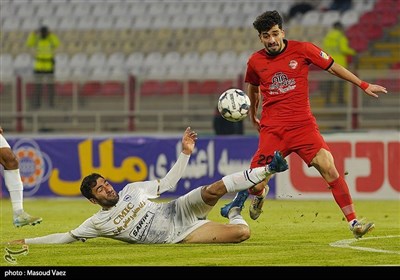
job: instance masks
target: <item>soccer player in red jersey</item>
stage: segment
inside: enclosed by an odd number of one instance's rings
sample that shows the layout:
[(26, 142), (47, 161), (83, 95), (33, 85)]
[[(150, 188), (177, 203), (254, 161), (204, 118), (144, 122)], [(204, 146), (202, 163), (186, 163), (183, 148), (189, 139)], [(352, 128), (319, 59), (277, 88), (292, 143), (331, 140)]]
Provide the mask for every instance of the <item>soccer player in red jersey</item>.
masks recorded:
[[(251, 100), (250, 119), (259, 132), (259, 141), (258, 148), (251, 161), (251, 168), (266, 165), (271, 159), (275, 150), (280, 150), (285, 157), (294, 152), (298, 154), (308, 166), (315, 167), (329, 186), (335, 200), (346, 218), (355, 237), (359, 238), (375, 227), (373, 223), (366, 223), (358, 220), (349, 189), (343, 174), (339, 174), (335, 165), (334, 160), (329, 148), (321, 134), (310, 108), (308, 79), (309, 65), (313, 64), (344, 80), (348, 81), (360, 87), (367, 95), (377, 98), (380, 93), (387, 93), (386, 88), (363, 81), (344, 67), (334, 62), (332, 58), (320, 48), (309, 42), (294, 41), (285, 39), (285, 32), (282, 27), (282, 16), (276, 11), (267, 11), (257, 17), (253, 24), (254, 28), (258, 31), (259, 38), (264, 48), (252, 54), (248, 61), (245, 78), (248, 94)], [(261, 213), (261, 209), (268, 189), (267, 182), (271, 176), (263, 182), (247, 190), (239, 192), (233, 201), (221, 208), (221, 215), (227, 217), (230, 209), (234, 207), (243, 207), (245, 201), (250, 193), (254, 195), (250, 208), (250, 215), (252, 219), (257, 219)], [(262, 102), (261, 120), (257, 116), (257, 109), (260, 102)]]

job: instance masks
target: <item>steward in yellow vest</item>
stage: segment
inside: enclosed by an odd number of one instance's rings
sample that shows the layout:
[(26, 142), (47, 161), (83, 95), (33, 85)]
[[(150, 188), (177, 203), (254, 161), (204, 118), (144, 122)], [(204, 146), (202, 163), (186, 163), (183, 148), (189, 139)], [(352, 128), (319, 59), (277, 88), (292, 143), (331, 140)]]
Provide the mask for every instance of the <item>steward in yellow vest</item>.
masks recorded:
[(60, 46), (60, 42), (57, 36), (49, 31), (48, 27), (44, 26), (39, 28), (38, 32), (34, 32), (30, 33), (26, 42), (27, 46), (35, 49), (34, 66), (34, 71), (38, 73), (54, 73), (55, 67), (55, 50)]
[[(349, 46), (349, 41), (344, 31), (344, 26), (339, 22), (335, 22), (332, 27), (332, 28), (326, 35), (323, 40), (322, 49), (327, 53), (333, 58), (335, 62), (341, 65), (346, 68), (348, 68), (348, 57), (353, 56), (357, 54), (355, 50)], [(325, 102), (327, 106), (332, 106), (332, 96), (336, 96), (337, 104), (338, 106), (345, 105), (347, 100), (349, 96), (349, 85), (344, 80), (331, 78), (330, 80), (325, 83)]]
[(55, 50), (59, 47), (60, 43), (59, 39), (55, 34), (50, 32), (47, 26), (41, 26), (38, 31), (30, 33), (25, 44), (29, 47), (34, 49), (34, 63), (33, 67), (34, 73), (34, 81), (35, 87), (32, 93), (31, 106), (32, 109), (37, 109), (41, 107), (41, 98), (47, 98), (50, 109), (54, 107), (55, 87), (54, 74), (56, 65), (55, 64)]

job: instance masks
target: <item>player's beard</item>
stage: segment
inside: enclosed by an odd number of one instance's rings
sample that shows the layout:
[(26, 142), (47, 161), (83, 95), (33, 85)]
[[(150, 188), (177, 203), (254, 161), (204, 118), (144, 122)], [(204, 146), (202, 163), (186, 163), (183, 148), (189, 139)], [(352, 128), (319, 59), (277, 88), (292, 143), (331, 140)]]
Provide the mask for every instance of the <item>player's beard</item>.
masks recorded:
[(115, 206), (119, 200), (119, 194), (114, 191), (112, 193), (105, 198), (100, 200), (98, 200), (98, 204), (102, 206), (104, 208), (109, 208)]
[(268, 54), (271, 55), (275, 55), (279, 54), (282, 50), (282, 42), (275, 42), (272, 44), (265, 44), (265, 48)]

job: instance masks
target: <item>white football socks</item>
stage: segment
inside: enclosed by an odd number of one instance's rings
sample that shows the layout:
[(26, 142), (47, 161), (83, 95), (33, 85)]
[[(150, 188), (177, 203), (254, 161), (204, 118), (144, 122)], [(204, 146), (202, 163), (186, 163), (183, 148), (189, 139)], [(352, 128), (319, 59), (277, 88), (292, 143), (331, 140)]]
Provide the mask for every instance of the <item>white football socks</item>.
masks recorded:
[(223, 177), (222, 179), (228, 192), (228, 193), (232, 193), (243, 190), (247, 189), (259, 183), (264, 180), (266, 176), (270, 174), (265, 167), (257, 167), (252, 169), (248, 169), (244, 171), (231, 174)]
[(231, 208), (228, 214), (229, 222), (229, 224), (242, 224), (248, 226), (247, 222), (245, 221), (241, 215), (241, 209), (238, 207), (235, 207)]
[(14, 215), (16, 215), (20, 214), (23, 210), (23, 184), (20, 176), (20, 172), (18, 168), (14, 170), (4, 170), (4, 176), (5, 184), (9, 192), (12, 205), (12, 210), (13, 208)]

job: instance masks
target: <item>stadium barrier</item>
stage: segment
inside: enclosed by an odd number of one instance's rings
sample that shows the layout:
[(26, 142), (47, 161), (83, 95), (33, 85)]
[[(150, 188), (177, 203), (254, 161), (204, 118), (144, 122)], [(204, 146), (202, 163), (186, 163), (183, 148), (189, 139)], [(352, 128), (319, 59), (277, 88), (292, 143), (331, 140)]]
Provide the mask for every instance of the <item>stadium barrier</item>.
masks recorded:
[[(22, 136), (8, 135), (8, 140), (19, 160), (22, 179), (24, 183), (24, 197), (81, 197), (79, 187), (83, 177), (93, 172), (102, 173), (117, 190), (121, 190), (125, 184), (135, 181), (150, 180), (163, 177), (175, 162), (181, 150), (181, 135), (159, 136), (106, 135), (100, 136), (87, 135), (83, 136)], [(345, 175), (354, 199), (386, 199), (390, 200), (399, 199), (400, 189), (400, 181), (398, 173), (400, 169), (400, 131), (388, 131), (387, 132), (337, 133), (324, 135), (331, 148), (339, 172)], [(175, 197), (186, 193), (192, 189), (215, 181), (228, 174), (247, 169), (252, 155), (257, 148), (258, 138), (254, 136), (200, 136), (184, 176), (175, 188), (164, 194), (163, 197)], [(279, 199), (333, 199), (326, 184), (314, 168), (308, 168), (295, 153), (288, 157), (289, 170), (275, 175), (269, 184), (271, 189), (268, 197)], [(0, 178), (2, 197), (8, 197), (8, 193), (4, 185), (4, 178)]]

